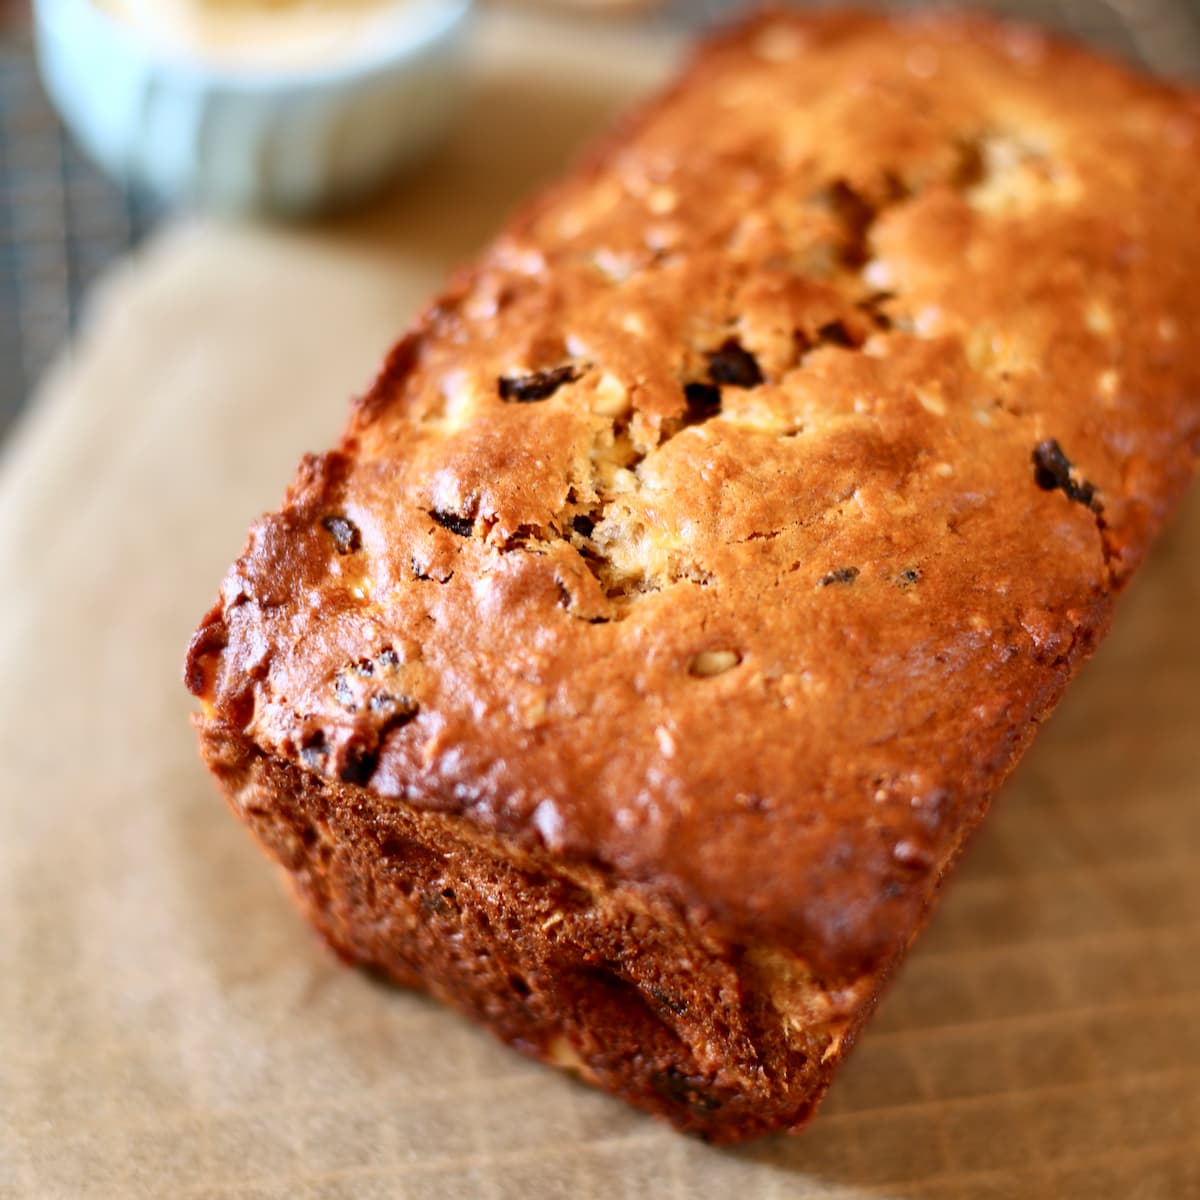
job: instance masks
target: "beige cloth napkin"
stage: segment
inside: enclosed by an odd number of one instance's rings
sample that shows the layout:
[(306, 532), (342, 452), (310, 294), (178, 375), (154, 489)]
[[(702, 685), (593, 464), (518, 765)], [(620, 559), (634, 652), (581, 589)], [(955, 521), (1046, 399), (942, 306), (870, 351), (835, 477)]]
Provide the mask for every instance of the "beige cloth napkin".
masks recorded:
[(576, 44), (495, 19), (479, 38), (468, 114), (452, 146), (372, 212), (312, 231), (187, 225), (166, 231), (102, 289), (83, 343), (57, 371), (0, 466), (0, 1197), (599, 1198), (915, 1197), (1175, 1200), (1200, 1194), (1200, 501), (1196, 495), (1122, 605), (1117, 632), (1085, 673), (998, 805), (927, 934), (808, 1134), (731, 1151), (709, 1149), (506, 1050), (449, 1012), (337, 965), (306, 930), (269, 867), (227, 814), (196, 757), (179, 670), (184, 646), (255, 514), (278, 499), (301, 450), (326, 446), (342, 422), (345, 403), (447, 268), (479, 245), (508, 206), (667, 62), (654, 46)]

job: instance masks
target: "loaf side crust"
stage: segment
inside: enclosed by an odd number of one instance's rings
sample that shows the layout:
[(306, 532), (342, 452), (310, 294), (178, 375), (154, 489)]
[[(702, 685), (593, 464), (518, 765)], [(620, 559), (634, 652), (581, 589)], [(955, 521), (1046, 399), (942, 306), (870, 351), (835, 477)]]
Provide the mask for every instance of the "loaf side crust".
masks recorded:
[[(418, 321), (354, 411), (339, 449), (306, 459), (280, 510), (258, 522), (189, 652), (188, 685), (204, 701), (203, 746), (238, 810), (290, 871), (313, 920), (343, 953), (442, 995), (529, 1051), (553, 1058), (565, 1043), (602, 1085), (720, 1140), (801, 1123), (926, 915), (940, 882), (1044, 717), (1108, 628), (1114, 601), (1190, 481), (1200, 445), (1200, 170), (1200, 99), (1028, 29), (979, 17), (770, 12), (705, 45), (676, 84), (610, 137), (574, 174), (533, 202)], [(642, 1003), (674, 1040), (681, 1099), (662, 1098), (669, 1056), (604, 1055), (596, 1038), (614, 1015), (569, 1016), (578, 943), (558, 956), (534, 935), (471, 934), (490, 956), (514, 963), (520, 987), (448, 960), (436, 917), (386, 917), (412, 909), (373, 828), (407, 829), (400, 876), (480, 897), (471, 874), (508, 861), (506, 919), (542, 911), (566, 880), (593, 897), (596, 985)], [(691, 1017), (675, 1019), (649, 991), (679, 961), (698, 962)], [(687, 1024), (736, 994), (728, 1038)], [(300, 854), (281, 850), (281, 828), (318, 831)], [(601, 929), (639, 929), (606, 958)], [(481, 898), (445, 919), (479, 923)], [(793, 980), (796, 1020), (775, 1001)], [(634, 943), (656, 944), (641, 978)], [(837, 1030), (812, 1015), (832, 1003)]]
[(423, 990), (485, 1025), (503, 1041), (711, 1141), (737, 1141), (780, 1128), (800, 1129), (811, 1119), (836, 1067), (871, 1012), (888, 973), (882, 967), (847, 988), (829, 988), (784, 947), (731, 944), (718, 929), (694, 923), (646, 890), (612, 881), (593, 869), (566, 864), (543, 850), (521, 851), (460, 817), (383, 802), (264, 754), (235, 730), (211, 721), (201, 729), (202, 750), (236, 815), (285, 872), (294, 895), (324, 939), (345, 961), (375, 970), (393, 982)]

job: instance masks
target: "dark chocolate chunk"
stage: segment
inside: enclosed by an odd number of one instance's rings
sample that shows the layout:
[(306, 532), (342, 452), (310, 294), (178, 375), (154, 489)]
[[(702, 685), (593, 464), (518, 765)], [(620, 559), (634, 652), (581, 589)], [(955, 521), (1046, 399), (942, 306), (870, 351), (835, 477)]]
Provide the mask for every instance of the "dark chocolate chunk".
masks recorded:
[(429, 515), (437, 523), (451, 532), (463, 537), (471, 537), (474, 530), (474, 518), (450, 512), (443, 512), (436, 510), (430, 510)]
[(377, 754), (365, 747), (351, 744), (348, 748), (345, 762), (341, 769), (340, 776), (342, 782), (362, 786), (366, 785), (374, 773), (378, 763)]
[(301, 761), (307, 767), (313, 770), (322, 770), (328, 751), (328, 745), (326, 737), (322, 730), (316, 730), (307, 737), (302, 745), (300, 752)]
[(527, 549), (531, 543), (540, 540), (541, 530), (535, 525), (524, 523), (518, 526), (504, 541), (504, 551)]
[(687, 407), (687, 423), (694, 424), (709, 419), (721, 412), (721, 395), (719, 387), (711, 383), (694, 382), (686, 384), (684, 390)]
[(1073, 465), (1067, 457), (1056, 439), (1049, 438), (1036, 445), (1032, 455), (1035, 483), (1044, 491), (1062, 490), (1068, 498), (1097, 512), (1102, 508), (1095, 488), (1090, 482), (1078, 477)]
[(756, 387), (765, 381), (757, 360), (736, 339), (730, 338), (717, 350), (709, 354), (708, 359), (710, 380), (715, 384), (747, 388)]
[(897, 584), (903, 590), (907, 590), (919, 582), (922, 577), (922, 573), (919, 567), (910, 567), (901, 572), (897, 578)]
[(826, 587), (832, 585), (850, 584), (860, 575), (857, 567), (842, 567), (830, 572), (819, 581), (819, 587)]
[(1072, 483), (1070, 475), (1071, 465), (1056, 439), (1048, 439), (1038, 444), (1033, 451), (1032, 459), (1035, 469), (1035, 481), (1042, 490), (1050, 491), (1068, 486)]
[(893, 327), (893, 322), (889, 315), (883, 310), (883, 305), (895, 298), (894, 293), (884, 291), (872, 294), (858, 304), (858, 308), (871, 320), (875, 327), (883, 331), (890, 331)]
[(539, 402), (548, 399), (564, 385), (579, 379), (580, 373), (575, 366), (569, 364), (562, 366), (521, 376), (512, 376), (500, 377), (498, 382), (501, 399), (507, 402), (524, 403)]
[(362, 542), (360, 532), (356, 525), (345, 517), (340, 515), (329, 515), (322, 519), (322, 527), (333, 537), (338, 555), (346, 555), (356, 552), (361, 549)]
[(829, 191), (827, 199), (830, 206), (841, 224), (843, 233), (841, 255), (844, 265), (854, 268), (860, 268), (869, 260), (869, 233), (877, 215), (875, 209), (865, 198), (843, 181), (837, 181)]
[(821, 327), (818, 331), (818, 338), (820, 343), (840, 346), (846, 348), (854, 348), (859, 344), (850, 334), (843, 322), (839, 321), (832, 321)]

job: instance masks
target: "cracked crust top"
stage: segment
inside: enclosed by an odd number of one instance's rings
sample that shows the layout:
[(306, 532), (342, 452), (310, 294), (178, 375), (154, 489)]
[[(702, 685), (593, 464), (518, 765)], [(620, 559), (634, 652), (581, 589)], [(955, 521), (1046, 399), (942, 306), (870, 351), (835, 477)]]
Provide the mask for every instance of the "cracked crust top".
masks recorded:
[(1200, 436), (1200, 100), (1022, 28), (966, 17), (911, 18), (765, 14), (703, 47), (682, 79), (518, 219), (419, 321), (355, 411), (339, 451), (305, 461), (281, 511), (260, 521), (192, 645), (187, 681), (208, 704), (205, 720), (241, 730), (263, 750), (394, 799), (449, 812), (635, 881), (742, 938), (779, 942), (829, 978), (848, 978), (902, 951), (947, 864), (1075, 668), (1106, 628), (1113, 599), (1190, 478)]

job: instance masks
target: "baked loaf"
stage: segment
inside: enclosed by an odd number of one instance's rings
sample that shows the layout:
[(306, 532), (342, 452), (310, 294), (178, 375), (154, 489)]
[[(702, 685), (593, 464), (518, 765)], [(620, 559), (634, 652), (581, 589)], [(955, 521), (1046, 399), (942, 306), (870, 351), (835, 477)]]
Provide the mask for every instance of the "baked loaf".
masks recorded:
[(937, 888), (1000, 784), (1107, 627), (1114, 600), (1188, 483), (1200, 444), (1200, 99), (1037, 33), (979, 17), (766, 13), (703, 45), (681, 78), (516, 220), (415, 324), (360, 402), (337, 451), (305, 459), (280, 511), (261, 520), (192, 643), (187, 665), (204, 755), (236, 812), (284, 869), (311, 920), (341, 955), (450, 1002), (512, 1044), (718, 1142), (804, 1124), (928, 912)]

